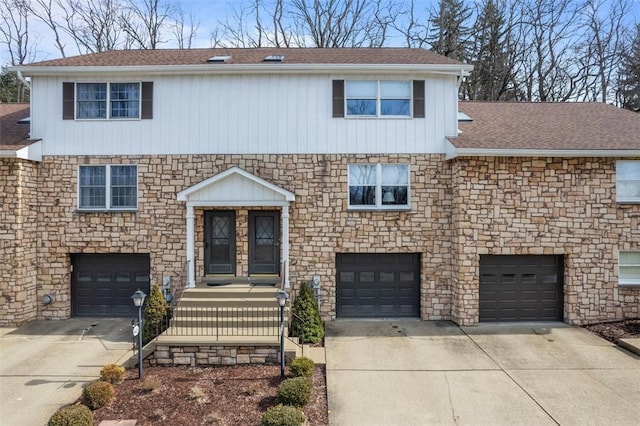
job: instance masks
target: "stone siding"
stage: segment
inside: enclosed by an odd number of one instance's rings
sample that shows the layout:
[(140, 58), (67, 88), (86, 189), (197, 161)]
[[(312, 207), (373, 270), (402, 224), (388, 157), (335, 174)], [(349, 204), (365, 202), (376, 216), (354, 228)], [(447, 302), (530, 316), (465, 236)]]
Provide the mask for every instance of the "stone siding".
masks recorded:
[[(335, 253), (350, 252), (414, 252), (422, 254), (422, 318), (436, 320), (450, 319), (451, 301), (450, 166), (441, 155), (177, 155), (145, 157), (46, 157), (42, 164), (42, 182), (40, 207), (42, 243), (40, 257), (49, 261), (41, 269), (41, 290), (57, 294), (56, 302), (41, 312), (43, 318), (66, 318), (70, 316), (70, 253), (150, 253), (152, 282), (161, 282), (162, 275), (182, 276), (186, 254), (186, 206), (175, 199), (177, 193), (233, 166), (238, 166), (297, 195), (290, 212), (290, 278), (293, 287), (319, 274), (322, 287), (321, 311), (325, 319), (335, 319)], [(411, 170), (411, 211), (348, 211), (347, 165), (351, 163), (407, 163)], [(81, 212), (77, 210), (77, 169), (80, 164), (137, 164), (139, 179), (138, 212)], [(247, 208), (236, 209), (238, 275), (245, 274), (248, 267)], [(196, 209), (196, 276), (203, 276), (203, 209)]]
[(0, 264), (0, 326), (17, 326), (37, 317), (41, 298), (45, 293), (37, 287), (37, 270), (38, 222), (39, 218), (37, 206), (38, 163), (19, 159), (0, 159), (0, 253), (2, 257)]
[(619, 250), (640, 250), (640, 204), (617, 204), (615, 186), (615, 159), (591, 158), (521, 158), (499, 157), (478, 159), (456, 159), (453, 163), (453, 199), (454, 249), (456, 256), (453, 268), (454, 309), (453, 317), (459, 324), (475, 324), (478, 320), (479, 255), (527, 255), (548, 254), (564, 256), (564, 320), (575, 325), (638, 316), (640, 288), (619, 287), (617, 272)]
[(280, 361), (280, 355), (279, 346), (241, 346), (219, 345), (195, 345), (191, 346), (175, 345), (157, 345), (153, 353), (149, 356), (145, 358), (145, 363), (149, 366), (210, 366), (229, 365), (252, 364), (278, 364)]

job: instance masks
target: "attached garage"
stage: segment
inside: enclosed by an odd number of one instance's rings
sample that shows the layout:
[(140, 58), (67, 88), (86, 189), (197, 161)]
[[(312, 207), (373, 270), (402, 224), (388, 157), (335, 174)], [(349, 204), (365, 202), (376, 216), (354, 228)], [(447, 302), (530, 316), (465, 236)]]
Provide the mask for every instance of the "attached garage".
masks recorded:
[(504, 255), (481, 255), (480, 260), (479, 306), (479, 322), (544, 321), (563, 321), (563, 257), (551, 255), (524, 255), (520, 256)]
[(72, 296), (72, 316), (77, 317), (134, 317), (138, 314), (132, 302), (131, 296), (139, 288), (148, 295), (150, 288), (150, 258), (148, 254), (71, 254), (72, 268), (71, 290)]
[(336, 261), (337, 276), (336, 289), (336, 317), (341, 318), (373, 318), (396, 317), (420, 317), (420, 254), (359, 254), (337, 254)]

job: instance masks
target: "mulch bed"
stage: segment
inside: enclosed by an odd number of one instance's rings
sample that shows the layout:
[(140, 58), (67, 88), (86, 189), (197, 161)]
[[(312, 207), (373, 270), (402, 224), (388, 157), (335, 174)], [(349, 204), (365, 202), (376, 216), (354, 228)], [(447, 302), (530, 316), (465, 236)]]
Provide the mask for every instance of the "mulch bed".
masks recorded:
[[(138, 421), (137, 426), (152, 425), (216, 425), (220, 426), (235, 425), (260, 425), (262, 413), (270, 407), (277, 405), (277, 387), (280, 382), (280, 366), (242, 366), (216, 367), (199, 368), (195, 367), (153, 367), (145, 368), (143, 381), (137, 379), (137, 370), (128, 370), (125, 381), (115, 386), (115, 397), (109, 406), (94, 411), (94, 422), (97, 426), (103, 420), (117, 420), (134, 419)], [(303, 409), (309, 425), (328, 425), (328, 415), (325, 373), (324, 366), (316, 366), (312, 380), (313, 384), (313, 394), (311, 402)]]
[(629, 338), (640, 337), (640, 319), (629, 319), (627, 320), (601, 323), (584, 326), (588, 330), (613, 343), (618, 344), (620, 339)]

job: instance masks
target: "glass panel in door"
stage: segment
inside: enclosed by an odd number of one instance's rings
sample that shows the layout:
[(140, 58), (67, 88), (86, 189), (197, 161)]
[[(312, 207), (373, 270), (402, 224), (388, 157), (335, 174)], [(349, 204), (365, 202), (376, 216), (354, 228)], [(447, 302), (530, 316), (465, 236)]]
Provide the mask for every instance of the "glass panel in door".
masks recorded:
[(249, 256), (249, 274), (261, 274), (278, 275), (280, 267), (279, 248), (279, 240), (280, 236), (279, 223), (279, 212), (275, 211), (253, 211), (249, 213), (249, 231), (250, 235)]
[(235, 274), (235, 254), (236, 250), (235, 241), (235, 211), (207, 211), (205, 214), (205, 270), (206, 274)]

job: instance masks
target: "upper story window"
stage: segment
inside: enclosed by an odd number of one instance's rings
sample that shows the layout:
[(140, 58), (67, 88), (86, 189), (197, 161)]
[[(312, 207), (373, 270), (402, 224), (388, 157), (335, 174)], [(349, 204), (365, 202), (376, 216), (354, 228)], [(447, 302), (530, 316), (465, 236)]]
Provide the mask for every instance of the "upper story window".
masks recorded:
[(347, 116), (360, 116), (369, 117), (384, 116), (407, 117), (411, 116), (411, 81), (346, 81), (346, 106)]
[(153, 82), (82, 82), (74, 83), (66, 81), (63, 85), (63, 119), (68, 120), (77, 119), (81, 120), (132, 119), (151, 119), (153, 115)]
[(137, 210), (137, 165), (108, 165), (92, 166), (79, 166), (78, 193), (78, 207), (82, 210)]
[(406, 81), (384, 80), (334, 80), (332, 85), (333, 97), (333, 117), (350, 117), (355, 118), (359, 117), (414, 118), (425, 118), (425, 80)]
[(616, 186), (617, 202), (636, 203), (640, 203), (640, 161), (616, 161)]
[(140, 118), (140, 83), (76, 83), (77, 101), (76, 118), (81, 119), (115, 119), (124, 118), (135, 119)]
[(409, 166), (393, 164), (353, 164), (348, 166), (349, 208), (365, 210), (377, 209), (386, 210), (402, 210), (410, 208), (409, 183)]
[(619, 284), (624, 285), (640, 285), (640, 251), (621, 251), (619, 254)]

